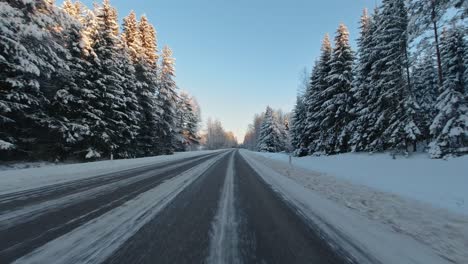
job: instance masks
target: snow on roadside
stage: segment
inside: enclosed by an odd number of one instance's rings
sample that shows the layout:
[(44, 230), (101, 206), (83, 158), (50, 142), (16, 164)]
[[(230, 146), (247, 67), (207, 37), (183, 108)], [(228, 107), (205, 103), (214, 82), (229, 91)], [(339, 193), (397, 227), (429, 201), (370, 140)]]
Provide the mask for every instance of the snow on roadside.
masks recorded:
[(38, 162), (7, 162), (3, 163), (3, 161), (0, 165), (0, 173), (1, 171), (14, 170), (22, 169), (37, 168), (51, 166), (64, 165), (68, 163), (57, 163), (45, 161), (40, 161)]
[(153, 189), (144, 193), (122, 205), (58, 238), (48, 243), (14, 262), (16, 263), (101, 263), (142, 227), (151, 220), (175, 198), (181, 192), (201, 175), (211, 166), (227, 154), (223, 154), (215, 157), (165, 182)]
[[(398, 157), (393, 160), (389, 154), (367, 154), (350, 153), (332, 156), (292, 158), (294, 166), (340, 178), (356, 184), (362, 185), (414, 199), (456, 212), (468, 215), (468, 156), (439, 160), (429, 159), (427, 154), (420, 154), (408, 157)], [(265, 157), (279, 161), (288, 162), (289, 156), (283, 153), (256, 153)]]
[(150, 165), (173, 161), (217, 152), (218, 151), (198, 151), (192, 152), (177, 153), (173, 155), (160, 156), (134, 159), (114, 160), (103, 161), (84, 163), (65, 165), (49, 166), (45, 167), (0, 171), (0, 195), (3, 194), (31, 189), (75, 180), (88, 178), (103, 174)]
[[(256, 170), (271, 184), (275, 187), (284, 195), (304, 210), (306, 215), (316, 221), (324, 221), (323, 225), (325, 229), (332, 227), (331, 234), (336, 233), (336, 229), (348, 238), (369, 250), (384, 263), (443, 263), (447, 260), (453, 263), (467, 263), (468, 257), (468, 217), (450, 212), (448, 210), (435, 208), (427, 204), (353, 183), (339, 178), (314, 172), (296, 167), (291, 168), (288, 163), (277, 159), (266, 158), (264, 154), (242, 151), (242, 153)], [(341, 162), (336, 162), (334, 166), (341, 166)]]

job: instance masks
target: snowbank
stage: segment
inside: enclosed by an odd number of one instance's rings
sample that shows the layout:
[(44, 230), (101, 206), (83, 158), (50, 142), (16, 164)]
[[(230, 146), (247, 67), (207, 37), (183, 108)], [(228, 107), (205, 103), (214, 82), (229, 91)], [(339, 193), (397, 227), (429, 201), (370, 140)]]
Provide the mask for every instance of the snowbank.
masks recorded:
[[(271, 155), (242, 151), (242, 155), (247, 158), (252, 167), (278, 192), (287, 200), (296, 207), (299, 212), (326, 234), (326, 241), (334, 241), (335, 245), (351, 253), (358, 263), (467, 263), (468, 257), (468, 217), (450, 212), (444, 209), (435, 209), (430, 205), (396, 195), (382, 192), (366, 186), (351, 183), (345, 180), (328, 175), (317, 173), (297, 167), (290, 167), (287, 162), (283, 162), (284, 155), (274, 155), (276, 159), (264, 158)], [(338, 161), (335, 166), (341, 166)]]
[[(361, 154), (352, 153), (332, 156), (292, 158), (293, 165), (306, 169), (344, 179), (353, 183), (363, 185), (387, 192), (411, 198), (459, 213), (468, 215), (468, 156), (443, 160), (430, 159), (424, 154), (412, 156), (408, 158), (400, 157), (393, 159), (387, 154)], [(283, 153), (257, 153), (271, 159), (288, 162), (289, 156)]]
[(19, 191), (42, 187), (44, 186), (97, 176), (102, 174), (115, 172), (126, 169), (130, 169), (148, 165), (152, 165), (165, 162), (174, 161), (186, 158), (217, 152), (218, 151), (196, 151), (192, 152), (177, 153), (173, 155), (160, 156), (144, 158), (119, 160), (111, 160), (67, 165), (47, 166), (38, 168), (18, 169), (0, 171), (0, 195), (15, 191)]

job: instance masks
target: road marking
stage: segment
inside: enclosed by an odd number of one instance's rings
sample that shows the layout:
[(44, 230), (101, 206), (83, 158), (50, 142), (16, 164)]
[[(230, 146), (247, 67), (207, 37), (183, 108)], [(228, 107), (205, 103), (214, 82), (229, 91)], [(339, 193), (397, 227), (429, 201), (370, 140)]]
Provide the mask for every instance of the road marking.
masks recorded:
[(234, 158), (235, 152), (232, 152), (229, 162), (221, 196), (218, 207), (218, 210), (212, 225), (212, 234), (210, 244), (210, 248), (207, 263), (219, 264), (230, 263), (240, 263), (238, 252), (238, 239), (236, 215), (234, 203), (234, 177), (235, 173), (234, 166)]

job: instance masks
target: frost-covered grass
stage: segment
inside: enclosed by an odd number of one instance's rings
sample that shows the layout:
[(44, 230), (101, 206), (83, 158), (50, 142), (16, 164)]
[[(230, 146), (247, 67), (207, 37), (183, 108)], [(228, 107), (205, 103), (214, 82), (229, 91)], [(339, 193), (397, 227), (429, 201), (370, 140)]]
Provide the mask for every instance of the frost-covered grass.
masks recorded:
[[(33, 188), (37, 188), (53, 184), (62, 183), (70, 181), (92, 177), (102, 174), (116, 172), (121, 170), (134, 168), (187, 158), (215, 152), (216, 151), (198, 151), (194, 152), (190, 152), (178, 153), (171, 155), (142, 158), (135, 159), (113, 160), (63, 165), (53, 165), (47, 164), (43, 167), (35, 168), (0, 170), (0, 194), (10, 193), (9, 192), (25, 190)], [(17, 166), (21, 166), (19, 163)]]
[[(463, 214), (468, 215), (468, 156), (439, 160), (430, 159), (427, 154), (419, 154), (408, 157), (398, 157), (394, 160), (389, 154), (361, 154), (351, 153), (331, 156), (292, 158), (293, 165), (301, 168), (347, 180), (353, 183), (370, 187), (379, 190), (418, 200), (422, 202)], [(271, 159), (287, 162), (289, 158), (287, 154), (281, 153), (260, 153), (258, 154)]]
[[(357, 183), (338, 177), (306, 169), (311, 165), (320, 166), (310, 161), (315, 158), (310, 157), (299, 159), (310, 162), (299, 166), (289, 166), (286, 154), (268, 154), (243, 151), (242, 153), (262, 177), (287, 199), (298, 207), (302, 214), (309, 218), (331, 237), (334, 241), (357, 257), (359, 263), (437, 263), (465, 263), (468, 259), (468, 216), (454, 213), (446, 209), (437, 208), (432, 205)], [(334, 165), (343, 170), (347, 168), (353, 173), (351, 163), (342, 168), (341, 161), (335, 160)], [(370, 258), (366, 255), (362, 255), (360, 250), (371, 254)], [(322, 169), (332, 165), (324, 163)], [(333, 159), (337, 157), (321, 157)], [(387, 160), (383, 155), (380, 159)], [(376, 257), (378, 261), (371, 259)]]

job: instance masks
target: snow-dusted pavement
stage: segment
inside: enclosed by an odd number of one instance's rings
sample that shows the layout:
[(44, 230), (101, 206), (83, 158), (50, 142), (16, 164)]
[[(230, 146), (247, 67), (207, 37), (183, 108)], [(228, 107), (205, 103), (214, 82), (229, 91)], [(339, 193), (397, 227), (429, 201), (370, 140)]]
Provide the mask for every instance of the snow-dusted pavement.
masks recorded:
[[(89, 164), (0, 172), (0, 263), (245, 263), (446, 263), (453, 263), (432, 248), (407, 235), (392, 231), (384, 225), (371, 221), (323, 195), (286, 175), (252, 153), (245, 151), (224, 150), (215, 152), (202, 152), (128, 161), (118, 161)], [(15, 179), (15, 174), (26, 182)]]

